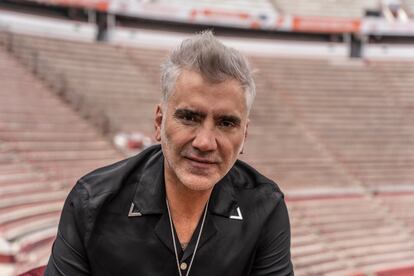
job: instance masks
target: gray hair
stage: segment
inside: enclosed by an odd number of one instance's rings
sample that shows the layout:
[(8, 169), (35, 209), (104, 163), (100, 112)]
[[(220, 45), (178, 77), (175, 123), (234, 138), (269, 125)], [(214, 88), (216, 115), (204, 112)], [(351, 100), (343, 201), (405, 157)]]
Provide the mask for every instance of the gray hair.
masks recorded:
[(191, 38), (185, 40), (175, 49), (161, 66), (161, 87), (164, 104), (165, 104), (172, 93), (177, 79), (183, 69), (187, 70), (191, 70), (199, 73), (210, 82), (216, 83), (231, 79), (239, 81), (245, 93), (247, 109), (249, 111), (253, 103), (255, 95), (255, 85), (249, 64), (245, 57), (241, 53), (234, 49), (226, 46), (216, 39), (211, 31), (204, 31)]

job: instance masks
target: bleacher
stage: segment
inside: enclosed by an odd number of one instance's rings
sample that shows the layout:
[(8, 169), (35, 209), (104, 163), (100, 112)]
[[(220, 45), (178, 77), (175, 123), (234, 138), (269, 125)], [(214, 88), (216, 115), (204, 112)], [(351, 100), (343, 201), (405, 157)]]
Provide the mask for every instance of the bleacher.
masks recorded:
[(413, 18), (414, 18), (414, 1), (412, 0), (403, 0), (402, 3), (406, 10), (409, 15)]
[(1, 47), (0, 52), (0, 119), (0, 275), (14, 275), (46, 262), (50, 253), (51, 244), (56, 234), (57, 225), (64, 199), (76, 180), (85, 173), (97, 167), (117, 161), (122, 157), (105, 139), (99, 132), (85, 122), (71, 107), (64, 103), (27, 69)]
[[(353, 181), (374, 189), (389, 185), (394, 187), (411, 183), (414, 176), (412, 154), (413, 142), (409, 137), (413, 136), (412, 115), (410, 111), (414, 97), (409, 91), (413, 91), (414, 64), (410, 62), (372, 61), (366, 62), (359, 61), (307, 59), (262, 58), (254, 60), (262, 75), (269, 80), (274, 93), (279, 98), (275, 100), (276, 111), (279, 104), (290, 110), (296, 124), (302, 124), (304, 129), (321, 147), (331, 157), (327, 164), (336, 164), (339, 169), (347, 174)], [(271, 156), (276, 156), (271, 147), (267, 152)], [(267, 99), (271, 96), (266, 94)]]
[[(166, 55), (167, 51), (106, 45), (96, 45), (89, 43), (76, 43), (14, 34), (12, 38), (14, 48), (13, 53), (43, 77), (70, 101), (76, 109), (90, 117), (94, 123), (106, 118), (106, 122), (98, 124), (103, 130), (112, 134), (118, 131), (142, 131), (151, 137), (153, 129), (152, 119), (155, 105), (160, 100), (159, 83), (159, 65)], [(319, 186), (323, 189), (341, 188), (341, 192), (359, 193), (357, 182), (338, 164), (315, 136), (299, 121), (287, 105), (281, 104), (283, 95), (273, 92), (275, 85), (270, 82), (271, 78), (262, 72), (257, 74), (259, 90), (270, 92), (258, 95), (256, 105), (251, 114), (252, 123), (249, 132), (246, 154), (243, 158), (250, 161), (266, 174), (286, 184), (284, 188), (288, 190), (292, 187), (312, 187)], [(255, 65), (265, 71), (266, 66), (260, 62), (258, 57)], [(263, 128), (269, 128), (269, 135), (263, 137)], [(299, 59), (295, 62), (299, 65), (309, 61)], [(266, 146), (276, 142), (281, 146)], [(296, 172), (295, 167), (301, 167), (301, 173)], [(107, 57), (98, 56), (99, 51)], [(89, 64), (90, 70), (83, 69)], [(59, 77), (64, 80), (59, 85)], [(273, 117), (281, 122), (275, 123)], [(55, 75), (59, 75), (57, 84)], [(281, 156), (276, 161), (274, 156)], [(280, 64), (279, 70), (285, 66)]]
[(272, 0), (277, 10), (282, 13), (285, 14), (297, 16), (303, 16), (310, 17), (308, 16), (339, 18), (362, 18), (366, 9), (378, 9), (379, 5), (379, 0), (342, 0), (320, 1), (292, 0)]
[(155, 106), (160, 97), (158, 83), (150, 81), (147, 72), (148, 68), (136, 66), (126, 51), (113, 46), (52, 39), (21, 35), (13, 35), (12, 40), (14, 52), (19, 57), (49, 83), (62, 93), (69, 102), (85, 116), (93, 118), (95, 123), (104, 132), (114, 133), (134, 129), (138, 129), (147, 134), (152, 134), (153, 126), (149, 123), (156, 109), (137, 109), (136, 104), (146, 106)]
[(414, 235), (414, 213), (409, 211), (412, 207), (414, 203), (414, 194), (401, 194), (397, 197), (391, 194), (385, 194), (378, 197), (380, 201), (380, 203), (387, 207), (394, 215), (398, 219), (405, 225), (410, 233)]
[[(164, 2), (170, 5), (188, 6), (194, 8), (205, 8), (210, 11), (217, 12), (219, 11), (224, 12), (233, 12), (231, 13), (238, 12), (262, 12), (268, 10), (272, 10), (273, 8), (272, 3), (268, 0), (251, 1), (249, 0), (238, 0), (234, 1), (234, 0), (217, 1), (204, 0), (195, 2), (190, 0), (174, 0), (172, 1), (166, 1)], [(161, 4), (163, 1), (159, 1)]]
[[(242, 157), (264, 173), (277, 181), (286, 195), (292, 223), (292, 251), (296, 274), (300, 276), (323, 275), (355, 275), (414, 265), (413, 216), (408, 210), (414, 208), (413, 138), (414, 132), (413, 119), (414, 63), (395, 61), (353, 61), (337, 59), (272, 56), (266, 58), (250, 55), (250, 59), (255, 70), (258, 94), (251, 116), (246, 152)], [(60, 207), (70, 187), (76, 178), (91, 169), (122, 158), (90, 123), (109, 136), (119, 131), (142, 131), (148, 135), (152, 133), (154, 108), (160, 97), (159, 86), (159, 65), (168, 51), (151, 48), (139, 48), (41, 38), (28, 35), (0, 33), (3, 48), (0, 58), (4, 70), (0, 70), (2, 99), (0, 106), (0, 199), (0, 235), (10, 247), (7, 254), (0, 255), (0, 259), (16, 265), (19, 271), (45, 262), (55, 230)]]
[(385, 206), (383, 197), (360, 196), (304, 200), (288, 201), (292, 228), (292, 253), (295, 264), (295, 271), (297, 275), (354, 275), (360, 272), (368, 273), (378, 271), (384, 268), (396, 267), (414, 264), (414, 242), (412, 238), (413, 232), (406, 223), (404, 218), (399, 214), (397, 205), (401, 207), (408, 205), (399, 205), (400, 199), (411, 205), (413, 196), (388, 195), (384, 196), (392, 207)]

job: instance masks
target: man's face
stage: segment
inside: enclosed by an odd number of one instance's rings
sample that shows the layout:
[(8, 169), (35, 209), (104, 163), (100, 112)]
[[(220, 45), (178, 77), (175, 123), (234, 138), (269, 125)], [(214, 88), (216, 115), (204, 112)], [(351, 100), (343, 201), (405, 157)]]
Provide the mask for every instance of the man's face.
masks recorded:
[(217, 182), (230, 170), (243, 146), (247, 131), (248, 122), (246, 101), (244, 92), (239, 82), (235, 80), (229, 80), (219, 83), (211, 83), (207, 81), (198, 73), (193, 71), (184, 70), (177, 79), (174, 92), (170, 96), (166, 104), (158, 106), (155, 119), (156, 139), (161, 142), (165, 159), (164, 164), (165, 180), (178, 185), (183, 185), (188, 189), (202, 191), (212, 189)]

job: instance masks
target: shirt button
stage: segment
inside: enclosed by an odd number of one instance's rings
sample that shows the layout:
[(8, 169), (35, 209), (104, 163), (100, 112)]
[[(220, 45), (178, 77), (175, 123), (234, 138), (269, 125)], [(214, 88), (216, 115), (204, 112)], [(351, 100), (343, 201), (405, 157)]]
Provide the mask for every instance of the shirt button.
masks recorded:
[(180, 266), (181, 271), (182, 270), (186, 270), (188, 266), (187, 267), (187, 263), (183, 262), (182, 262)]

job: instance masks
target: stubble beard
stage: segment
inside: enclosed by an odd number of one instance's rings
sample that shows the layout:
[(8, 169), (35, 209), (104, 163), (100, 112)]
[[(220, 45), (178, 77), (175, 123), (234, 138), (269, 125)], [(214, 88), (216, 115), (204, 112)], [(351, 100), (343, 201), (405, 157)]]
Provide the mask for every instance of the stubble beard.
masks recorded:
[[(185, 160), (185, 154), (192, 151), (192, 149), (188, 149), (189, 145), (185, 145), (182, 149), (177, 149), (173, 143), (171, 143), (169, 138), (165, 131), (165, 127), (164, 122), (161, 128), (161, 145), (163, 150), (165, 161), (165, 167), (170, 171), (169, 175), (176, 184), (181, 184), (187, 188), (194, 191), (198, 191), (209, 190), (213, 188), (216, 183), (223, 177), (212, 177), (208, 172), (204, 172), (191, 169)], [(217, 170), (212, 173), (217, 174)]]

